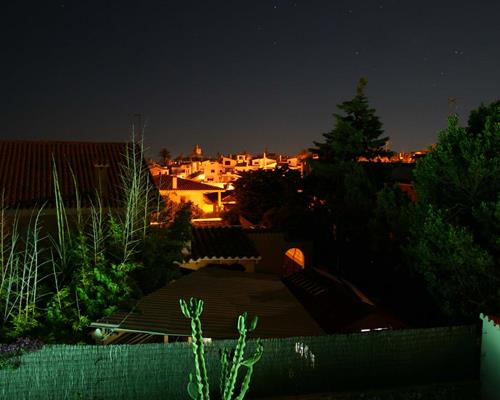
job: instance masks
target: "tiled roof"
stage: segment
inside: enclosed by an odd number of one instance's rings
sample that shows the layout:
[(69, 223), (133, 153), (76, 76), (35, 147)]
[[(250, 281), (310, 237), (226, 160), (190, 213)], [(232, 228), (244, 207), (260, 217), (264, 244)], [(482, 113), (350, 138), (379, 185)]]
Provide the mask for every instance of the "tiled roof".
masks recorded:
[(204, 337), (218, 339), (237, 338), (236, 324), (238, 315), (247, 312), (251, 318), (255, 315), (259, 316), (258, 326), (252, 336), (261, 338), (321, 335), (323, 331), (277, 277), (271, 275), (231, 271), (210, 267), (206, 267), (177, 280), (141, 299), (132, 313), (117, 312), (92, 324), (93, 327), (113, 327), (134, 332), (143, 332), (179, 336), (191, 336), (190, 322), (182, 315), (179, 305), (179, 299), (199, 298), (204, 300), (204, 310), (201, 318)]
[(300, 271), (283, 279), (284, 283), (306, 308), (327, 333), (344, 332), (358, 332), (362, 329), (393, 328), (405, 327), (403, 323), (388, 314), (373, 304), (354, 287), (347, 282), (330, 275), (314, 269), (309, 268)]
[(191, 250), (191, 254), (189, 255), (190, 261), (217, 259), (259, 259), (260, 256), (252, 242), (241, 227), (223, 226), (217, 227), (193, 227), (193, 236)]
[(209, 185), (183, 178), (177, 177), (177, 187), (178, 188), (174, 189), (172, 184), (174, 177), (171, 175), (157, 175), (153, 177), (156, 186), (161, 190), (186, 190), (207, 191), (223, 191), (224, 189), (215, 186)]
[(10, 207), (26, 208), (44, 204), (48, 207), (54, 207), (53, 159), (56, 163), (63, 199), (68, 207), (73, 207), (75, 203), (75, 190), (73, 175), (75, 176), (83, 207), (88, 206), (90, 197), (94, 197), (99, 184), (99, 174), (102, 181), (107, 183), (102, 195), (103, 207), (114, 207), (119, 205), (120, 195), (120, 167), (124, 161), (125, 143), (99, 143), (48, 141), (0, 141), (0, 190), (5, 190), (5, 206)]

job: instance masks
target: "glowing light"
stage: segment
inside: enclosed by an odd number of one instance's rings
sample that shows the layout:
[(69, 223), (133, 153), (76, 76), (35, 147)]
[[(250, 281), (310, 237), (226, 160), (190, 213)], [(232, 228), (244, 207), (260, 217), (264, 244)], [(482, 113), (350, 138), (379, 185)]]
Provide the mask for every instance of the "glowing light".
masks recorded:
[(305, 258), (303, 253), (300, 249), (296, 248), (290, 248), (284, 255), (292, 260), (297, 264), (303, 268), (305, 265)]

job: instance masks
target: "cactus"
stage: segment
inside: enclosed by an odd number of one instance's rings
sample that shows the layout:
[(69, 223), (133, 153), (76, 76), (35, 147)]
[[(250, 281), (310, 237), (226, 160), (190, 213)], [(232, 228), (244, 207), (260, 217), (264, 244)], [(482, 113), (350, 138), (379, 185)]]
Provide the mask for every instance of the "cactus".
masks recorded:
[(191, 297), (189, 304), (185, 301), (181, 299), (180, 302), (180, 308), (185, 317), (191, 319), (192, 341), (192, 347), (195, 358), (196, 384), (196, 391), (192, 375), (190, 374), (188, 386), (188, 393), (193, 400), (209, 400), (209, 385), (204, 354), (204, 345), (201, 326), (200, 316), (203, 310), (203, 301)]
[(260, 359), (263, 353), (263, 346), (259, 338), (257, 341), (256, 350), (254, 354), (251, 358), (246, 360), (242, 362), (242, 365), (246, 367), (247, 371), (243, 380), (241, 387), (240, 393), (236, 399), (237, 400), (243, 400), (246, 393), (248, 391), (251, 378), (253, 371), (253, 367)]
[[(246, 312), (239, 316), (237, 325), (239, 336), (235, 350), (222, 349), (220, 357), (221, 364), (220, 383), (220, 392), (222, 400), (232, 400), (238, 375), (239, 369), (244, 366), (247, 369), (241, 387), (240, 392), (235, 400), (243, 400), (249, 388), (254, 366), (261, 358), (263, 351), (263, 345), (259, 338), (256, 344), (256, 350), (252, 357), (244, 360), (244, 355), (246, 346), (247, 334), (256, 328), (258, 320), (257, 316), (254, 317), (249, 326), (247, 326), (247, 314)], [(193, 341), (193, 352), (195, 356), (196, 378), (196, 385), (193, 381), (192, 373), (189, 375), (188, 392), (189, 396), (194, 400), (209, 400), (209, 387), (205, 363), (203, 341), (201, 326), (200, 316), (203, 310), (203, 301), (198, 299), (191, 298), (189, 304), (185, 301), (181, 299), (179, 304), (184, 315), (191, 320), (191, 325)]]
[(229, 364), (229, 360), (232, 356), (232, 352), (229, 350), (225, 348), (221, 350), (220, 355), (221, 368), (220, 377), (220, 392), (221, 396), (223, 395), (225, 387), (226, 380), (228, 379), (228, 375), (230, 371)]
[(247, 314), (246, 312), (239, 316), (237, 326), (239, 332), (239, 336), (230, 367), (229, 373), (226, 372), (226, 376), (224, 388), (222, 395), (223, 400), (230, 400), (232, 399), (239, 369), (245, 361), (243, 360), (246, 343), (247, 333), (255, 329), (258, 321), (258, 316), (254, 317), (248, 328), (247, 325)]

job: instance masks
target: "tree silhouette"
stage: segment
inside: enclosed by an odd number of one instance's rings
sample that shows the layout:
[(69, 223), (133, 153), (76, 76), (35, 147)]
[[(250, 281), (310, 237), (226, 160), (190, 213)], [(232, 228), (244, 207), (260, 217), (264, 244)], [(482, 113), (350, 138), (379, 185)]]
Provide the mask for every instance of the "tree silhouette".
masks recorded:
[(319, 156), (319, 162), (332, 163), (346, 161), (358, 161), (360, 157), (370, 160), (380, 156), (386, 156), (392, 154), (384, 148), (389, 138), (383, 134), (382, 124), (379, 119), (375, 114), (375, 110), (369, 107), (368, 100), (364, 93), (367, 82), (366, 78), (361, 78), (358, 83), (356, 91), (356, 95), (352, 100), (344, 102), (337, 106), (342, 114), (334, 113), (335, 123), (335, 127), (329, 132), (323, 134), (326, 142), (313, 142), (317, 147), (310, 150)]
[(331, 131), (323, 134), (325, 142), (313, 142), (316, 147), (309, 150), (318, 156), (308, 160), (312, 170), (307, 179), (313, 207), (328, 219), (330, 228), (324, 234), (323, 248), (325, 254), (332, 252), (332, 239), (335, 256), (335, 261), (324, 260), (337, 266), (337, 272), (348, 274), (344, 266), (353, 272), (354, 264), (367, 265), (366, 259), (368, 252), (367, 224), (372, 217), (376, 202), (376, 193), (383, 186), (383, 182), (374, 171), (373, 163), (360, 162), (391, 154), (384, 148), (389, 138), (383, 133), (382, 124), (369, 104), (364, 92), (367, 81), (362, 77), (358, 83), (355, 97), (338, 105), (339, 113), (334, 114), (335, 126)]
[(159, 153), (159, 155), (161, 158), (164, 165), (167, 165), (168, 161), (171, 159), (171, 155), (170, 151), (166, 148), (162, 148)]

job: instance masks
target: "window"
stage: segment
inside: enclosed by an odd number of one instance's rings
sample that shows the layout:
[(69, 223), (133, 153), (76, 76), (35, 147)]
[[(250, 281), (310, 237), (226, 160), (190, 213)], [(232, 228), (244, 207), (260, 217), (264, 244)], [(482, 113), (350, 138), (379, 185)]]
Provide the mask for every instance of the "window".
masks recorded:
[(303, 269), (305, 265), (305, 258), (304, 254), (300, 249), (296, 248), (290, 248), (285, 252), (284, 259), (282, 269), (282, 276), (288, 276)]

